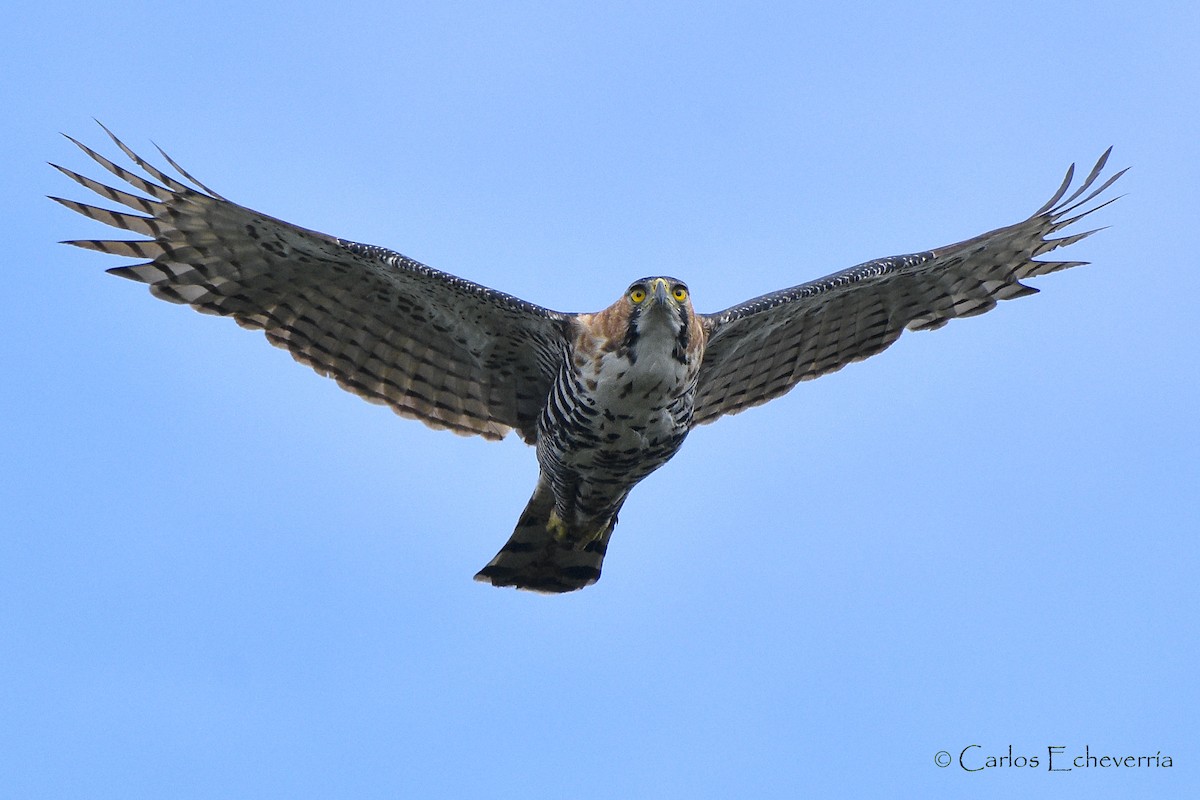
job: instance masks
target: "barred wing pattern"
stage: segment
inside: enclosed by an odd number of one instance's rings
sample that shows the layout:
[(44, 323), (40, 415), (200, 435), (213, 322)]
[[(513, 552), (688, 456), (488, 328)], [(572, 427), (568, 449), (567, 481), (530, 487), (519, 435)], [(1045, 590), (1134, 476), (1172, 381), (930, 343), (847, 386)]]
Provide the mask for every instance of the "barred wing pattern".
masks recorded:
[(1066, 197), (1074, 176), (1073, 164), (1055, 195), (1028, 219), (968, 240), (927, 252), (875, 260), (796, 287), (761, 296), (716, 314), (701, 316), (710, 336), (699, 376), (694, 422), (700, 425), (784, 394), (799, 382), (826, 374), (885, 350), (906, 330), (933, 330), (952, 319), (980, 314), (992, 309), (997, 302), (1038, 292), (1020, 280), (1087, 263), (1076, 261), (1038, 261), (1034, 258), (1087, 237), (1095, 229), (1054, 239), (1048, 237), (1108, 203), (1080, 210), (1111, 186), (1126, 170), (1119, 171), (1093, 190), (1112, 149), (1105, 152), (1079, 188)]
[(61, 172), (101, 196), (140, 213), (114, 211), (56, 197), (51, 199), (92, 219), (151, 238), (143, 241), (77, 240), (66, 243), (115, 255), (149, 259), (143, 263), (108, 270), (113, 274), (146, 283), (155, 296), (209, 313), (233, 317), (243, 327), (263, 330), (268, 340), (351, 392), (432, 426), (497, 440), (514, 428), (529, 443), (535, 439), (537, 418), (566, 349), (573, 315), (555, 312), (428, 267), (395, 252), (310, 231), (229, 202), (193, 178), (160, 150), (163, 157), (192, 187), (153, 167), (105, 129), (116, 145), (150, 178), (122, 168), (69, 136), (93, 160), (150, 199), (118, 190), (56, 165)]

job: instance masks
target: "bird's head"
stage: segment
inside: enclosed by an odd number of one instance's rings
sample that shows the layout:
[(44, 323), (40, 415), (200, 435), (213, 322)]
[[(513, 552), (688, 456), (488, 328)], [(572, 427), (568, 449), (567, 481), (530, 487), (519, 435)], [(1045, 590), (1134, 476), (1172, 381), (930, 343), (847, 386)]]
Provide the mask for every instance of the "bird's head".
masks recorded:
[(604, 352), (616, 352), (622, 357), (635, 361), (641, 356), (671, 357), (680, 362), (700, 364), (706, 339), (706, 332), (700, 316), (694, 312), (686, 284), (673, 277), (645, 277), (632, 283), (621, 298), (600, 313), (578, 315), (577, 320), (583, 339), (577, 346), (585, 350), (594, 347)]
[(690, 301), (688, 288), (685, 283), (674, 278), (664, 276), (643, 278), (631, 284), (626, 293), (625, 300), (629, 305), (631, 325), (641, 330), (648, 325), (660, 325), (666, 323), (676, 330), (687, 327), (690, 320), (694, 315)]
[(692, 306), (687, 285), (678, 279), (664, 276), (643, 278), (631, 284), (617, 307), (624, 306), (627, 322), (623, 345), (635, 349), (640, 341), (647, 340), (661, 343), (651, 347), (667, 347), (678, 360), (685, 361), (700, 354), (703, 336), (697, 316)]

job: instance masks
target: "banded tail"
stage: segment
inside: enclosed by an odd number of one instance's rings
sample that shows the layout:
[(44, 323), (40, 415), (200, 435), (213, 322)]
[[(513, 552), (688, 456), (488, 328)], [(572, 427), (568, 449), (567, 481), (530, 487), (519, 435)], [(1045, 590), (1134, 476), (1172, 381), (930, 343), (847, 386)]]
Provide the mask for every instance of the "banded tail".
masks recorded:
[(549, 529), (551, 514), (555, 506), (551, 489), (540, 482), (522, 514), (510, 539), (491, 561), (475, 575), (475, 579), (499, 587), (508, 586), (543, 593), (561, 593), (578, 590), (595, 583), (600, 577), (602, 564), (611, 534), (616, 522), (615, 516), (603, 534), (578, 549), (568, 542), (560, 541)]

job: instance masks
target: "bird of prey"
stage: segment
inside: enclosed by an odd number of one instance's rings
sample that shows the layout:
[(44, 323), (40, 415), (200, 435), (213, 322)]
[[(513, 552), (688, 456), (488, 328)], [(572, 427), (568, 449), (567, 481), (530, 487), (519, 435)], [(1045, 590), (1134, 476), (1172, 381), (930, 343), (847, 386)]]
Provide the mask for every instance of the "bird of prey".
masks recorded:
[(143, 261), (107, 271), (148, 285), (154, 296), (262, 330), (270, 342), (351, 392), (433, 427), (498, 440), (512, 430), (535, 448), (540, 470), (536, 487), (508, 542), (476, 576), (479, 581), (552, 594), (580, 589), (596, 582), (621, 508), (633, 486), (673, 457), (692, 428), (781, 396), (796, 385), (883, 351), (906, 329), (927, 331), (1037, 290), (1020, 281), (1086, 262), (1034, 260), (1095, 231), (1052, 236), (1108, 202), (1096, 200), (1124, 171), (1100, 181), (1111, 147), (1073, 192), (1074, 165), (1051, 199), (1027, 219), (945, 247), (868, 262), (710, 314), (695, 313), (687, 284), (670, 276), (651, 276), (634, 281), (610, 307), (594, 313), (556, 312), (424, 265), (399, 253), (301, 228), (231, 202), (192, 177), (161, 150), (175, 177), (149, 163), (105, 129), (133, 166), (127, 169), (71, 138), (97, 164), (141, 194), (113, 188), (55, 164), (69, 178), (125, 209), (110, 210), (59, 197), (52, 200), (93, 219), (147, 238), (131, 240), (73, 240), (71, 245)]

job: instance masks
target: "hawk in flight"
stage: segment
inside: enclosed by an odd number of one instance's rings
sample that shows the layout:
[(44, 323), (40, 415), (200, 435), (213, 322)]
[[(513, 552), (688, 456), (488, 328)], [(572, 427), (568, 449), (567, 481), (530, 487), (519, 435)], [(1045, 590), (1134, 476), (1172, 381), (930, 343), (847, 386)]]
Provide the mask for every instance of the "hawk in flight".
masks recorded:
[(160, 150), (178, 178), (158, 169), (108, 133), (136, 169), (126, 169), (71, 138), (104, 169), (142, 194), (131, 194), (58, 166), (69, 178), (125, 209), (110, 210), (59, 197), (52, 200), (93, 219), (147, 238), (130, 240), (74, 240), (68, 244), (143, 261), (108, 272), (147, 284), (153, 295), (263, 331), (269, 341), (350, 391), (436, 428), (498, 440), (512, 430), (535, 448), (541, 472), (532, 496), (506, 545), (475, 577), (490, 584), (553, 593), (577, 590), (596, 582), (621, 507), (634, 485), (671, 459), (693, 427), (778, 397), (796, 385), (883, 351), (906, 329), (928, 330), (1038, 291), (1020, 281), (1086, 262), (1034, 260), (1095, 231), (1051, 236), (1107, 203), (1096, 200), (1122, 173), (1100, 180), (1109, 151), (1072, 192), (1074, 166), (1050, 201), (1027, 219), (962, 242), (919, 253), (875, 260), (710, 314), (694, 312), (687, 284), (673, 277), (655, 276), (635, 280), (612, 306), (592, 314), (554, 311), (431, 268), (398, 253), (305, 229), (230, 202), (192, 177)]

